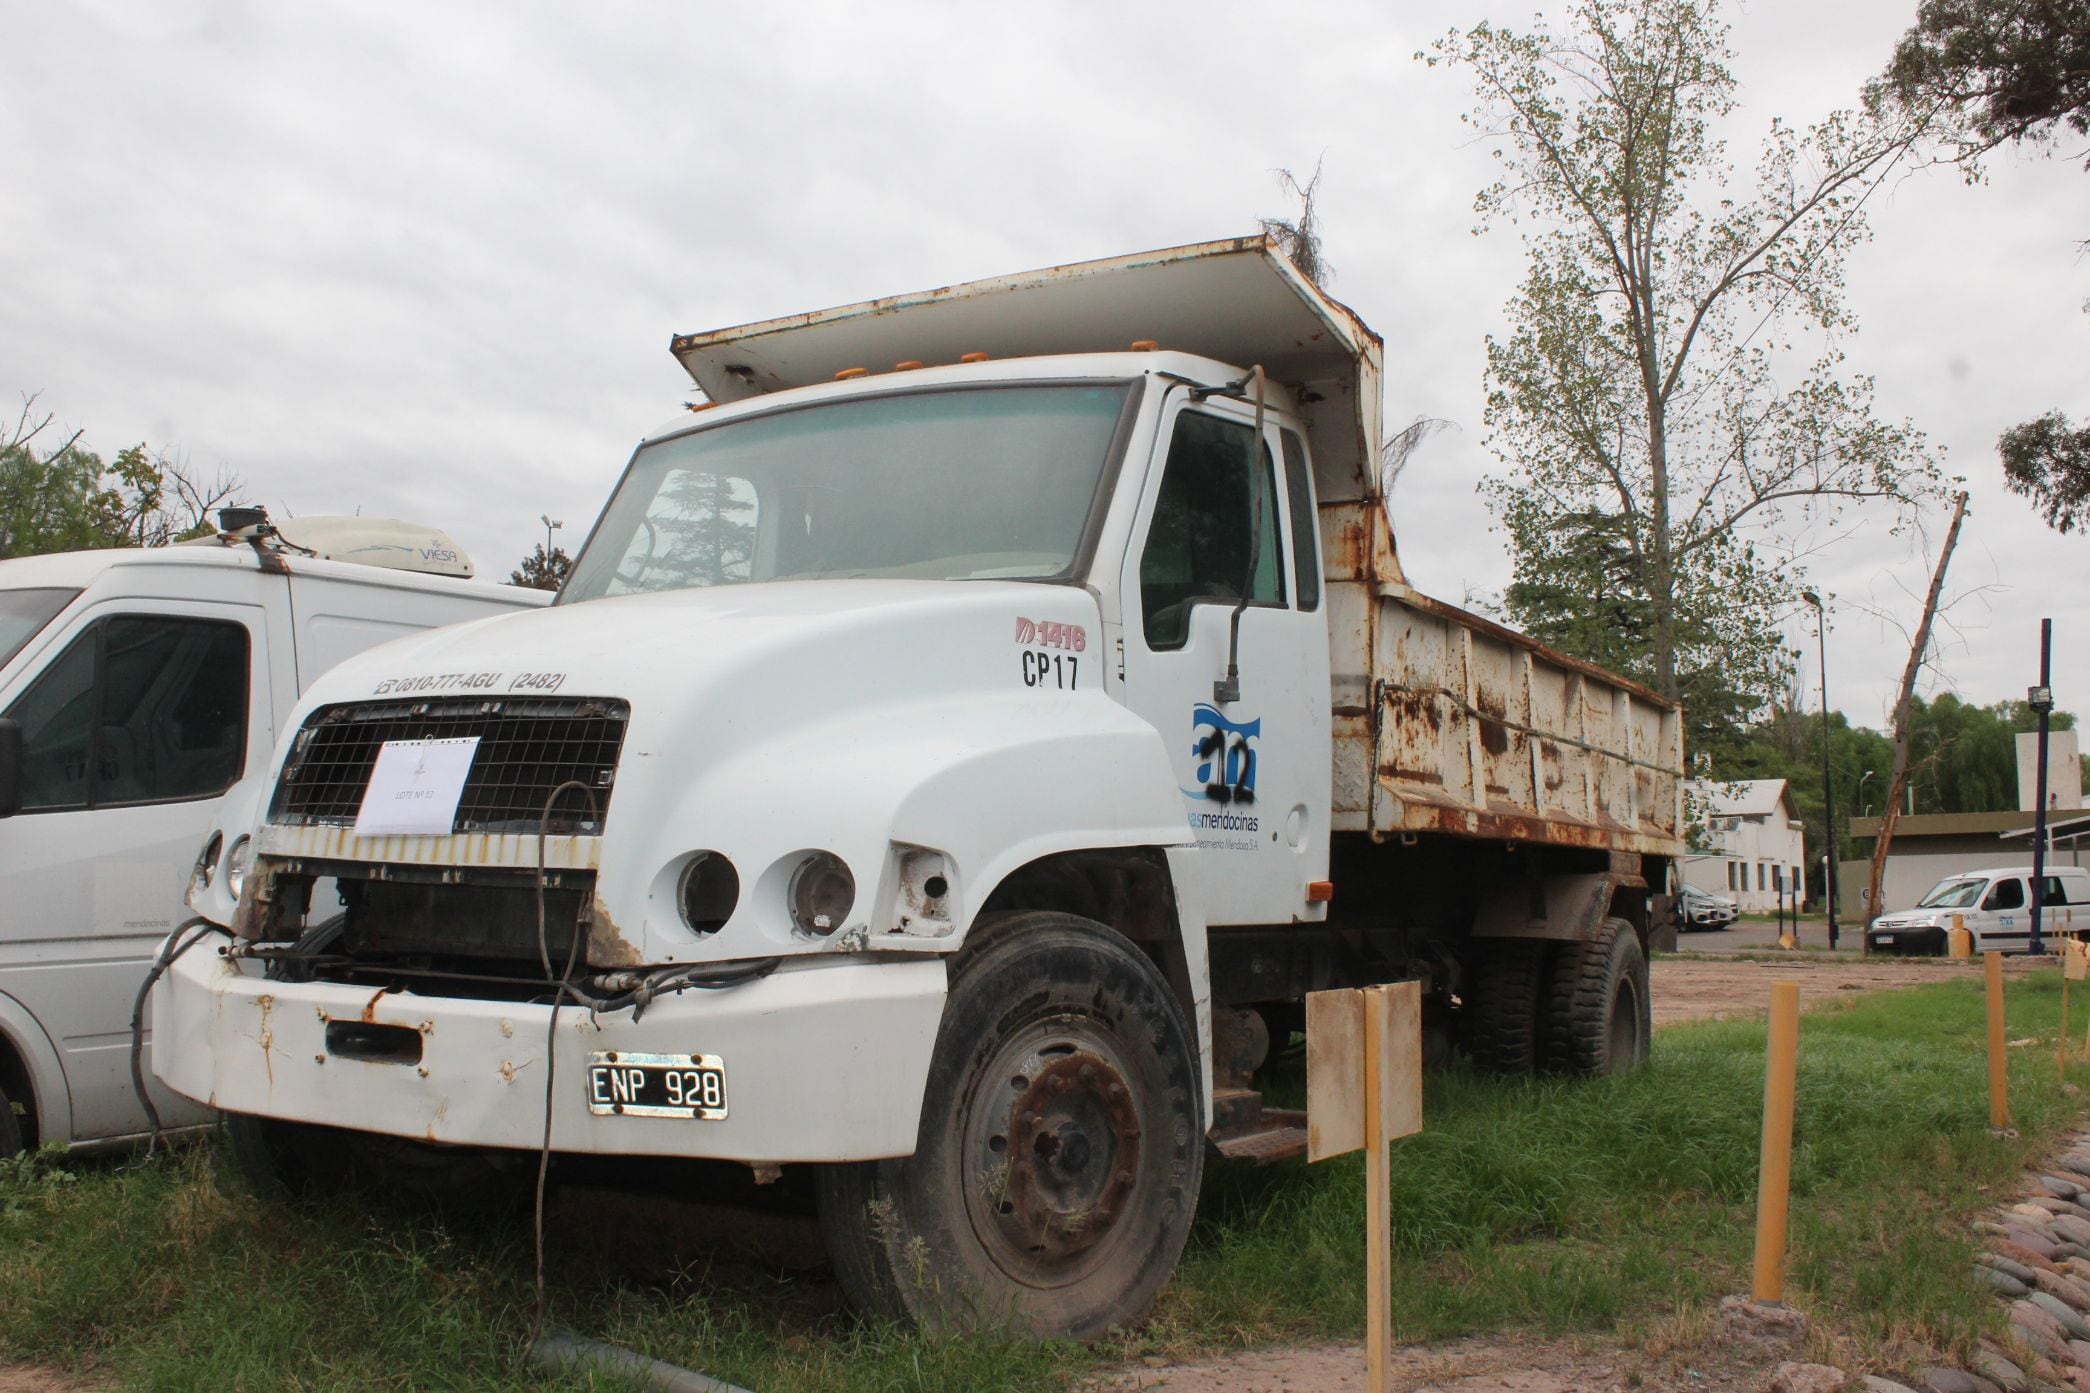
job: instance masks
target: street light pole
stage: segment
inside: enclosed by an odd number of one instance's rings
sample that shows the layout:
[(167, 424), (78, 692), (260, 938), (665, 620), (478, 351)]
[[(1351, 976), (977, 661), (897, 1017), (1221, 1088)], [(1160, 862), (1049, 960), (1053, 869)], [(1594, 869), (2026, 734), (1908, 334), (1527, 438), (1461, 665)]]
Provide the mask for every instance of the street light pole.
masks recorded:
[(1825, 887), (1827, 899), (1827, 941), (1831, 951), (1836, 948), (1839, 938), (1837, 904), (1837, 855), (1833, 788), (1830, 751), (1830, 707), (1826, 671), (1826, 611), (1821, 597), (1811, 590), (1803, 593), (1803, 599), (1817, 612), (1817, 644), (1820, 655), (1822, 710), (1822, 758), (1825, 810)]
[(2053, 706), (2050, 669), (2052, 620), (2042, 619), (2039, 685), (2028, 690), (2028, 703), (2038, 715), (2036, 802), (2029, 952), (2035, 956), (2042, 952), (2042, 916), (2043, 886), (2048, 834), (2047, 788), (2050, 717)]
[(553, 550), (553, 542), (552, 535), (554, 530), (563, 528), (563, 521), (556, 521), (549, 518), (548, 514), (540, 514), (540, 520), (544, 523), (546, 530), (546, 541), (544, 547), (544, 551), (548, 562)]

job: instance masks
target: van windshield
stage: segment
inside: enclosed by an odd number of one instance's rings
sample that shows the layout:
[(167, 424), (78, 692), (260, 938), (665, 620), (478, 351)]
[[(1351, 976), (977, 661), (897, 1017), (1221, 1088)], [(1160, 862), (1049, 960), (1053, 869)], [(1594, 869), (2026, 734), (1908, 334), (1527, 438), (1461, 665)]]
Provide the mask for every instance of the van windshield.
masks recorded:
[(77, 589), (59, 588), (0, 588), (0, 666), (7, 662), (79, 593)]
[(1974, 904), (1986, 882), (1986, 877), (1948, 878), (1931, 889), (1918, 903), (1917, 908), (1963, 909)]
[(919, 391), (847, 399), (738, 419), (643, 447), (632, 461), (559, 597), (561, 604), (616, 594), (782, 580), (864, 578), (1055, 580), (1070, 577), (1131, 383), (1052, 383)]

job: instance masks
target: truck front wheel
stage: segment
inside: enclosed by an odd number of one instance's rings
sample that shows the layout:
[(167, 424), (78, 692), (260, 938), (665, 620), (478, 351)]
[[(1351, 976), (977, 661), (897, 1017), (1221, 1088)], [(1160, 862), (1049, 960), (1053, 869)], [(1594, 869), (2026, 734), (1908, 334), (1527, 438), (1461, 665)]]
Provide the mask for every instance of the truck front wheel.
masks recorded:
[(1199, 1077), (1188, 1019), (1159, 970), (1134, 945), (1100, 923), (1059, 913), (1023, 912), (974, 930), (986, 936), (952, 963), (951, 984), (929, 1073), (915, 1155), (901, 1159), (822, 1168), (817, 1188), (822, 1231), (837, 1278), (859, 1312), (945, 1329), (1009, 1328), (1042, 1337), (1091, 1339), (1140, 1319), (1172, 1274), (1188, 1234), (1198, 1194), (1204, 1153)]
[(1598, 939), (1564, 944), (1555, 959), (1545, 1005), (1548, 1060), (1559, 1071), (1591, 1076), (1625, 1072), (1640, 1066), (1647, 1058), (1651, 1031), (1648, 963), (1634, 928), (1626, 921), (1614, 918), (1603, 921)]

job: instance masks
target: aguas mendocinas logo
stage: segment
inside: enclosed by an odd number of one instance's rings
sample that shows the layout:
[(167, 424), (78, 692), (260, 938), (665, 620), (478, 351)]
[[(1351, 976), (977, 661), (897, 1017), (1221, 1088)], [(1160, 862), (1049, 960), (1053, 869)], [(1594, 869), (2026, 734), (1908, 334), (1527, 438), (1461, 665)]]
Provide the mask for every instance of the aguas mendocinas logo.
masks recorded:
[(1250, 803), (1254, 802), (1261, 718), (1243, 722), (1232, 721), (1209, 704), (1199, 704), (1193, 709), (1193, 781), (1202, 791), (1184, 790), (1192, 795), (1223, 803)]

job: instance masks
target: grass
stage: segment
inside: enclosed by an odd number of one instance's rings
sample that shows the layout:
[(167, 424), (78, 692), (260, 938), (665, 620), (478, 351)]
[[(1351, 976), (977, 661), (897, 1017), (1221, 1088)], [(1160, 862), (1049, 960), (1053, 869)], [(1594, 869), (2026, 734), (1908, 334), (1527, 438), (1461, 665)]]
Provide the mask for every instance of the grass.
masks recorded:
[[(0, 1359), (88, 1370), (121, 1386), (165, 1390), (597, 1387), (535, 1374), (518, 1357), (530, 1324), (529, 1247), (524, 1223), (443, 1221), (364, 1194), (289, 1208), (246, 1198), (211, 1144), (164, 1151), (152, 1164), (43, 1157), (0, 1163)], [(1644, 1330), (1748, 1285), (1763, 1056), (1761, 1021), (1722, 1021), (1665, 1030), (1650, 1068), (1632, 1077), (1591, 1083), (1434, 1075), (1427, 1082), (1428, 1130), (1394, 1147), (1395, 1328), (1411, 1342), (1488, 1331)], [(2017, 1174), (2085, 1111), (2085, 1098), (2056, 1078), (2059, 976), (2049, 971), (2010, 984), (2010, 1038), (2039, 1041), (2010, 1052), (2017, 1140), (1988, 1134), (1979, 983), (1949, 982), (1862, 998), (1803, 1017), (1788, 1296), (1860, 1361), (1891, 1365), (1968, 1348), (1999, 1310), (1969, 1284), (1966, 1216), (2014, 1187)], [(820, 1282), (722, 1267), (647, 1282), (552, 1251), (554, 1319), (758, 1390), (1062, 1390), (1108, 1359), (1359, 1334), (1364, 1297), (1361, 1162), (1350, 1157), (1318, 1166), (1211, 1167), (1190, 1252), (1146, 1329), (1101, 1350), (919, 1337), (816, 1309)]]

